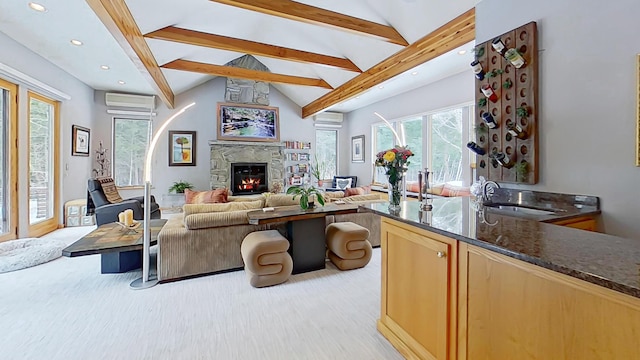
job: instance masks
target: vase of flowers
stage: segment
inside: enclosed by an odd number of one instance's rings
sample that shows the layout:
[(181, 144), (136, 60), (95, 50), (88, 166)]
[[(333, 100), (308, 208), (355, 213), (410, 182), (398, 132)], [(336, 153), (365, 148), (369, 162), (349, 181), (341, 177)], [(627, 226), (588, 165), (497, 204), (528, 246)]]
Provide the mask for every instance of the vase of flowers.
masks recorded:
[(401, 208), (400, 203), (401, 199), (403, 174), (406, 172), (410, 157), (414, 155), (408, 148), (399, 146), (394, 147), (394, 148), (384, 151), (379, 152), (376, 156), (375, 166), (385, 167), (389, 183), (388, 187), (389, 195), (389, 210), (394, 213), (398, 212)]

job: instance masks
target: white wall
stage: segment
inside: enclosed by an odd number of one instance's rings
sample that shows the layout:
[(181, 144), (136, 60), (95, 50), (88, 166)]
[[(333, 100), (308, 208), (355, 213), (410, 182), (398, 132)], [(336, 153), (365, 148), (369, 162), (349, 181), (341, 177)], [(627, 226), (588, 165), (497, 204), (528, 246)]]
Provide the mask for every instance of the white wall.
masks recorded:
[[(71, 126), (75, 124), (85, 127), (90, 128), (92, 137), (97, 133), (93, 127), (92, 107), (93, 89), (78, 80), (59, 68), (2, 33), (0, 33), (0, 62), (36, 79), (71, 96), (71, 100), (62, 101), (60, 107), (60, 171), (61, 186), (60, 223), (63, 222), (63, 208), (64, 202), (73, 199), (86, 199), (86, 182), (91, 173), (92, 157), (85, 157), (71, 156)], [(27, 91), (32, 90), (39, 93), (38, 89), (31, 89), (19, 83), (18, 103), (18, 121), (19, 167), (18, 171), (19, 193), (18, 199), (20, 204), (27, 204), (29, 182), (28, 177), (27, 141), (28, 137), (27, 128), (28, 119), (27, 110)], [(28, 207), (21, 207), (19, 214), (19, 234), (25, 235), (27, 226)], [(92, 154), (96, 143), (91, 140)]]
[[(162, 135), (155, 151), (152, 166), (152, 180), (153, 188), (152, 193), (160, 203), (162, 195), (168, 193), (168, 189), (175, 181), (184, 180), (193, 183), (196, 190), (208, 190), (210, 186), (210, 151), (208, 141), (216, 139), (217, 103), (224, 102), (224, 95), (226, 79), (218, 77), (176, 96), (175, 109), (167, 109), (165, 105), (160, 105), (155, 118), (154, 129), (158, 128), (169, 117), (181, 108), (190, 103), (195, 101), (196, 105), (174, 120), (166, 130), (197, 131), (196, 167), (168, 167), (168, 134)], [(316, 142), (312, 118), (301, 120), (300, 115), (301, 111), (300, 107), (281, 94), (278, 90), (271, 86), (270, 91), (270, 106), (279, 107), (280, 125), (280, 141), (293, 140), (309, 142)], [(111, 137), (112, 115), (107, 114), (103, 91), (96, 91), (95, 100), (95, 117), (98, 121), (97, 126), (100, 130), (101, 137), (95, 140), (101, 140), (111, 148)], [(123, 198), (142, 194), (141, 190), (120, 191)]]
[(535, 190), (599, 196), (601, 201), (603, 230), (610, 234), (640, 239), (640, 206), (637, 187), (640, 182), (640, 168), (635, 167), (636, 121), (636, 77), (637, 71), (636, 54), (640, 52), (640, 23), (637, 19), (640, 9), (640, 2), (633, 0), (610, 1), (604, 4), (600, 1), (556, 0), (483, 0), (476, 7), (476, 40), (480, 43), (531, 21), (536, 21), (538, 26), (539, 67), (539, 147), (540, 183), (530, 187)]
[[(348, 113), (346, 123), (349, 136), (341, 137), (341, 149), (345, 150), (341, 153), (344, 164), (348, 164), (347, 168), (341, 167), (340, 175), (358, 175), (358, 184), (368, 184), (372, 182), (373, 162), (371, 128), (371, 124), (382, 122), (373, 112), (377, 112), (389, 120), (402, 118), (473, 101), (474, 97), (474, 75), (469, 71), (446, 78), (434, 83), (393, 97)], [(351, 137), (365, 134), (365, 163), (351, 163)]]

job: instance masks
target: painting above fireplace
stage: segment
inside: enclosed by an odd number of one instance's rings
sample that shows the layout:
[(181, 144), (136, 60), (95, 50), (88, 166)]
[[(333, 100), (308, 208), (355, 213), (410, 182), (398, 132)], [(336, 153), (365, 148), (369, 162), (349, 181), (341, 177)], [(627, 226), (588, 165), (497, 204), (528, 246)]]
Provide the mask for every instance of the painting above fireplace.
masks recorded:
[(268, 191), (268, 186), (267, 163), (251, 163), (239, 162), (231, 164), (231, 189), (233, 194), (256, 194), (266, 192)]

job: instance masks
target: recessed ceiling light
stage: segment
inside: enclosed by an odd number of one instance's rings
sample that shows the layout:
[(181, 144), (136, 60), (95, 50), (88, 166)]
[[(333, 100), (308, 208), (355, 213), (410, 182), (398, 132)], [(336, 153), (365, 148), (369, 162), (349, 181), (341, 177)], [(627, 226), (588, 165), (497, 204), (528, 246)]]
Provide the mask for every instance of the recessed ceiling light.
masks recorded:
[(384, 87), (385, 86), (381, 85), (377, 87), (380, 89), (383, 89)]
[(45, 12), (48, 10), (42, 5), (37, 3), (31, 2), (29, 2), (28, 6), (32, 9), (39, 12)]
[(101, 65), (100, 68), (104, 70), (109, 70), (110, 68), (109, 66), (105, 65)]
[(466, 54), (467, 51), (465, 50), (462, 50), (458, 51), (459, 56), (460, 55), (462, 55)]
[(359, 99), (361, 97), (357, 96), (356, 95), (355, 99)]
[(117, 82), (121, 85), (127, 84), (126, 83), (126, 82), (121, 80), (120, 80)]
[(74, 45), (79, 46), (83, 45), (83, 42), (81, 41), (76, 39), (72, 39), (70, 42)]
[(418, 74), (418, 71), (415, 71), (411, 73), (411, 75), (415, 75), (414, 76)]

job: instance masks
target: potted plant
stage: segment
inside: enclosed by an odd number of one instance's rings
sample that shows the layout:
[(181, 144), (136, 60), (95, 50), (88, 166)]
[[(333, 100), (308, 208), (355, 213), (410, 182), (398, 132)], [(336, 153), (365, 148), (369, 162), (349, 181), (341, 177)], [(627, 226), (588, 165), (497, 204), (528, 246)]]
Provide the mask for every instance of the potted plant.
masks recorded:
[(310, 165), (310, 169), (311, 175), (317, 179), (318, 185), (320, 187), (322, 187), (324, 178), (324, 174), (326, 170), (326, 163), (323, 161), (319, 161), (317, 155), (318, 154), (314, 155), (314, 163)]
[(515, 164), (516, 182), (526, 182), (529, 171), (529, 164), (527, 161), (523, 160), (522, 161)]
[(193, 189), (194, 185), (190, 183), (185, 181), (179, 180), (181, 181), (174, 182), (172, 186), (169, 189), (169, 193), (174, 192), (178, 194), (183, 193), (184, 193), (185, 189)]
[(311, 196), (315, 195), (318, 201), (323, 207), (325, 203), (322, 191), (312, 186), (307, 187), (295, 185), (288, 188), (286, 193), (294, 195), (293, 198), (294, 200), (296, 196), (300, 195), (300, 200), (299, 198), (301, 208), (305, 210), (314, 207), (314, 201), (309, 201)]

